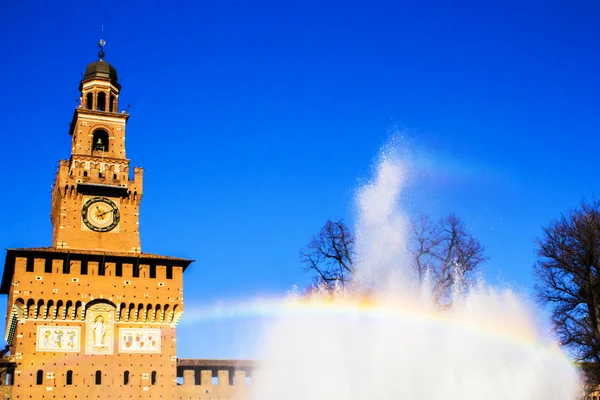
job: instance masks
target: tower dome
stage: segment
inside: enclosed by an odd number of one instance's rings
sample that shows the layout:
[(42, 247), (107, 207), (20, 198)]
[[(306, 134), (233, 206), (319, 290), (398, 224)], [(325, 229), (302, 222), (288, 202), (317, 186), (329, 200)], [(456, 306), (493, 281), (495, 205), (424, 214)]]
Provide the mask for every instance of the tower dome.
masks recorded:
[(90, 80), (97, 79), (109, 80), (113, 85), (120, 89), (120, 85), (118, 82), (118, 76), (116, 68), (110, 64), (100, 59), (100, 60), (90, 63), (86, 68), (84, 76), (82, 83)]
[(81, 84), (94, 79), (107, 80), (120, 91), (121, 86), (118, 82), (118, 75), (115, 67), (103, 60), (105, 55), (104, 50), (105, 41), (101, 39), (99, 42), (98, 46), (100, 50), (98, 54), (99, 60), (91, 63), (87, 65), (84, 76), (81, 82)]

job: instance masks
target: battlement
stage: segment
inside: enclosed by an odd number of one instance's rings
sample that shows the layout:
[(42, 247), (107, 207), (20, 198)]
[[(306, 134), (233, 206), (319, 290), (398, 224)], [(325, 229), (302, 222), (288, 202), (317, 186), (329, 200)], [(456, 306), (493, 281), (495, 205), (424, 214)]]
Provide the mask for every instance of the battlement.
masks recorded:
[(255, 368), (255, 362), (250, 360), (197, 359), (177, 359), (177, 375), (178, 379), (177, 394), (177, 398), (181, 400), (204, 398), (204, 396), (214, 399), (249, 398), (253, 383), (253, 372)]

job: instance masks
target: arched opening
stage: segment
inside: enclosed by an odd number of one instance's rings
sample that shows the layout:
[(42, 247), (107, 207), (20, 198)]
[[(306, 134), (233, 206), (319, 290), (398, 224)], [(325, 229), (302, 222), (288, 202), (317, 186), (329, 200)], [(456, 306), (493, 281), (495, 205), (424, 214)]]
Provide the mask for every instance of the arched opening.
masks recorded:
[(129, 371), (125, 371), (124, 373), (123, 384), (125, 385), (129, 384), (130, 373)]
[(125, 320), (127, 317), (127, 306), (125, 303), (121, 303), (119, 307), (119, 316), (118, 314), (119, 320)]
[(90, 111), (93, 107), (93, 96), (91, 92), (90, 92), (86, 94), (86, 109), (90, 109)]
[(19, 298), (15, 300), (13, 310), (15, 306), (16, 308), (16, 314), (17, 318), (22, 318), (25, 316), (25, 312), (26, 312), (24, 300), (21, 298)]
[(84, 177), (87, 177), (88, 176), (88, 172), (86, 171), (84, 171), (83, 174)]
[(128, 308), (128, 318), (126, 319), (135, 319), (135, 304), (131, 302)]
[(157, 322), (162, 321), (161, 316), (161, 305), (159, 304), (157, 304), (155, 308), (155, 316), (154, 321)]
[(55, 313), (55, 305), (53, 300), (49, 300), (46, 305), (46, 309), (44, 313), (45, 318), (52, 318), (52, 320)]
[(73, 316), (74, 315), (76, 319), (81, 319), (82, 315), (82, 302), (80, 301), (78, 301), (75, 303), (74, 312)]
[(151, 385), (155, 385), (156, 383), (157, 372), (156, 371), (152, 371), (151, 376)]
[(111, 92), (109, 106), (109, 111), (111, 112), (115, 112), (115, 97)]
[(167, 303), (163, 308), (162, 319), (161, 317), (161, 322), (165, 322), (163, 321), (167, 320), (167, 316), (169, 311), (169, 306)]
[(95, 374), (95, 384), (97, 385), (101, 385), (102, 375), (101, 371), (99, 370), (97, 370)]
[(106, 111), (106, 94), (103, 92), (99, 92), (97, 98), (97, 110), (100, 111)]
[(168, 317), (167, 322), (172, 323), (170, 322), (175, 322), (175, 317), (179, 311), (179, 307), (180, 308), (177, 304), (175, 305), (174, 305)]
[(93, 134), (93, 142), (92, 140), (93, 151), (100, 151), (107, 152), (109, 149), (109, 136), (107, 132), (103, 129), (96, 129)]
[(152, 310), (153, 312), (153, 306), (150, 304), (148, 304), (146, 308), (145, 316), (144, 320), (148, 319), (151, 321), (155, 320), (154, 319), (154, 316)]
[(29, 299), (27, 302), (27, 318), (34, 318), (35, 301), (33, 299)]
[(41, 299), (39, 299), (37, 305), (37, 310), (34, 316), (34, 318), (41, 318), (39, 319), (45, 318), (44, 311), (44, 301)]
[(64, 311), (64, 303), (61, 299), (56, 302), (56, 306), (55, 311), (52, 316), (52, 319), (56, 319), (59, 318), (63, 315)]
[(70, 315), (70, 313), (73, 313), (73, 304), (71, 300), (68, 300), (66, 304), (62, 315), (62, 319), (69, 318), (74, 318), (74, 315)]
[(146, 317), (144, 309), (144, 305), (140, 303), (138, 306), (137, 315), (137, 319), (144, 321), (146, 320)]
[(38, 385), (42, 385), (43, 383), (43, 370), (38, 370), (36, 376), (36, 384)]
[(73, 370), (68, 370), (66, 374), (66, 385), (72, 385)]

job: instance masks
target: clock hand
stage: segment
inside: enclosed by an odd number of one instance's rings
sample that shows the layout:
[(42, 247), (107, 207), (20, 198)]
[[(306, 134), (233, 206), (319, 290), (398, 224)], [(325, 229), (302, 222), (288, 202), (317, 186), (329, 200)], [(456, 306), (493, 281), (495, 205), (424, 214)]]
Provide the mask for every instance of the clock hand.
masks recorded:
[(98, 214), (98, 217), (101, 217), (109, 213), (112, 213), (116, 210), (112, 209), (107, 211), (106, 211), (100, 214)]

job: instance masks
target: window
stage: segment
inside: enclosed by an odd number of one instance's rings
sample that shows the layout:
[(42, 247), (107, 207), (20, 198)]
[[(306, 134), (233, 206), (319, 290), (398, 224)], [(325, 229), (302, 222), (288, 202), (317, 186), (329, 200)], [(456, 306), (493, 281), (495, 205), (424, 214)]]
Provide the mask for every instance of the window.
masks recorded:
[(105, 274), (105, 269), (106, 271), (104, 260), (103, 260), (98, 263), (98, 275), (100, 276), (104, 276)]
[(73, 370), (68, 370), (66, 374), (66, 385), (72, 385)]
[(150, 267), (150, 274), (149, 272), (150, 278), (156, 278), (156, 266), (155, 264), (151, 264)]
[(122, 273), (123, 267), (122, 269), (122, 264), (121, 262), (117, 262), (115, 266), (115, 275), (120, 277), (121, 275), (122, 277)]
[(43, 383), (43, 370), (38, 370), (36, 376), (36, 384), (38, 385), (42, 385)]
[(97, 385), (101, 385), (102, 375), (101, 371), (99, 369), (95, 374), (95, 384)]
[(100, 111), (106, 111), (106, 95), (104, 92), (100, 92), (98, 93), (97, 102), (97, 110)]
[(83, 174), (84, 177), (87, 177), (88, 176), (88, 172), (86, 171), (84, 171)]
[(115, 112), (114, 107), (115, 100), (115, 96), (111, 93), (110, 98), (109, 107), (109, 111), (111, 112)]
[(92, 107), (93, 97), (92, 93), (87, 93), (86, 96), (86, 109), (90, 109), (91, 111)]
[(107, 152), (109, 149), (109, 136), (107, 131), (103, 129), (96, 129), (93, 134), (92, 145), (94, 151), (100, 151)]
[(129, 371), (125, 371), (124, 374), (123, 383), (124, 385), (128, 385), (129, 383), (130, 373)]
[(156, 383), (157, 372), (156, 371), (152, 371), (151, 376), (151, 385), (155, 385)]
[(166, 279), (173, 279), (173, 267), (171, 266), (167, 266), (166, 271)]

